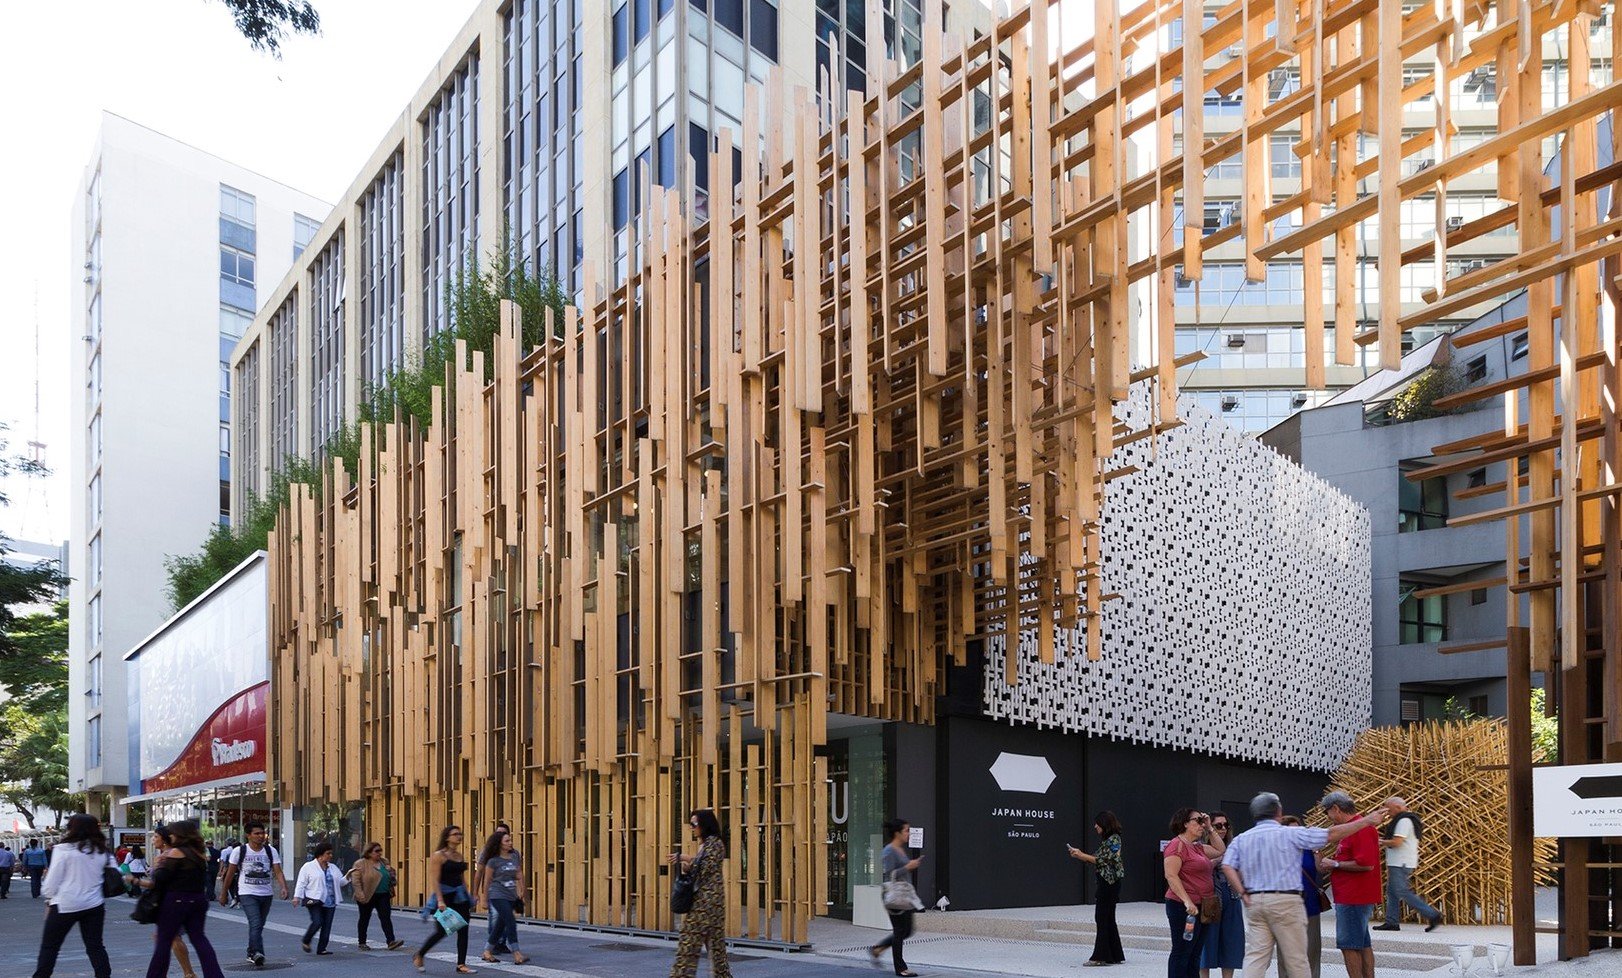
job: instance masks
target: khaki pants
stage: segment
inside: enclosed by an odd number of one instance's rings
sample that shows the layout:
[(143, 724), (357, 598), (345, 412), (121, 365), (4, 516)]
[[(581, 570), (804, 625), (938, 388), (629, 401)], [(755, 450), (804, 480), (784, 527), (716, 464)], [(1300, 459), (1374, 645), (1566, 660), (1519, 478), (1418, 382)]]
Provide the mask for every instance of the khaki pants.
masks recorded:
[(1245, 978), (1264, 978), (1273, 959), (1275, 943), (1278, 949), (1281, 971), (1291, 977), (1308, 975), (1307, 921), (1305, 908), (1300, 894), (1295, 893), (1253, 894), (1247, 911)]
[[(1312, 978), (1321, 978), (1322, 940), (1322, 915), (1308, 915), (1307, 920), (1307, 956)], [(1277, 955), (1279, 966), (1279, 978), (1298, 978), (1289, 972), (1282, 959), (1282, 949)]]

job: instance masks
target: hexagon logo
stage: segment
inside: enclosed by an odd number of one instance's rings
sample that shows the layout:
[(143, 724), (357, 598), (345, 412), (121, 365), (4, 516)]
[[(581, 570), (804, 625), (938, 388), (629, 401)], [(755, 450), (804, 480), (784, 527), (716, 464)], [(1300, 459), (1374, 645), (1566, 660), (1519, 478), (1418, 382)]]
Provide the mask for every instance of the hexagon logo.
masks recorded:
[(989, 770), (1002, 790), (1045, 794), (1057, 776), (1045, 757), (1002, 752)]

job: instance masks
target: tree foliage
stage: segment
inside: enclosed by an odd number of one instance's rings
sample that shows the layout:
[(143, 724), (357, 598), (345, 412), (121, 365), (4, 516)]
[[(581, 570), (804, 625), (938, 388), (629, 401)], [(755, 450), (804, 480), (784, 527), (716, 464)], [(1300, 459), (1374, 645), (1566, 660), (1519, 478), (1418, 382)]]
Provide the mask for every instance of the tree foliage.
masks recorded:
[[(560, 334), (568, 296), (550, 273), (535, 274), (501, 250), (487, 269), (474, 260), (446, 288), (446, 301), (454, 327), (435, 334), (383, 383), (366, 388), (361, 397), (357, 420), (343, 425), (323, 447), (322, 457), (341, 460), (351, 476), (358, 472), (361, 424), (379, 425), (398, 420), (423, 433), (431, 422), (434, 399), (451, 395), (457, 342), (464, 343), (467, 354), (484, 353), (486, 380), (492, 375), (494, 342), (500, 331), (500, 304), (503, 299), (515, 301), (521, 312), (521, 349), (528, 350), (541, 343), (549, 320)], [(323, 464), (298, 457), (284, 462), (264, 494), (248, 500), (234, 527), (215, 524), (198, 552), (166, 558), (168, 596), (176, 611), (196, 598), (255, 551), (264, 548), (279, 512), (289, 500), (293, 484), (319, 485), (323, 476)]]
[(289, 33), (315, 35), (320, 33), (320, 17), (310, 0), (220, 0), (231, 12), (237, 28), (255, 50), (280, 58), (280, 46)]
[(68, 790), (68, 726), (65, 708), (47, 712), (31, 711), (9, 700), (0, 710), (0, 724), (8, 732), (0, 743), (0, 797), (19, 811), (34, 829), (44, 809), (50, 809), (55, 815), (54, 824), (60, 825), (62, 814), (77, 810), (79, 798)]
[(1546, 714), (1546, 690), (1540, 687), (1532, 689), (1530, 704), (1533, 756), (1534, 761), (1553, 763), (1558, 762), (1559, 752), (1559, 722), (1557, 716)]
[(1454, 411), (1436, 407), (1436, 401), (1450, 394), (1460, 391), (1466, 386), (1459, 371), (1451, 365), (1433, 367), (1422, 373), (1410, 384), (1390, 400), (1387, 415), (1394, 424), (1448, 415)]

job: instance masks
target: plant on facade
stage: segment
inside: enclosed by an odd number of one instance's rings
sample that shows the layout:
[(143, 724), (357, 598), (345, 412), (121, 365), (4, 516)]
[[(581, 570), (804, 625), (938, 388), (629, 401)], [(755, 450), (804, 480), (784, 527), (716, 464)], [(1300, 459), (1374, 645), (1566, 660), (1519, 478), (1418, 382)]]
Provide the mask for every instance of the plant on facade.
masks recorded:
[[(377, 425), (399, 420), (423, 432), (431, 421), (433, 398), (449, 394), (447, 369), (454, 364), (457, 342), (464, 343), (469, 356), (478, 351), (485, 355), (486, 380), (490, 375), (495, 338), (500, 334), (500, 303), (512, 299), (521, 308), (521, 349), (528, 350), (543, 340), (547, 313), (550, 309), (555, 330), (560, 332), (568, 296), (553, 274), (531, 272), (525, 264), (498, 250), (487, 269), (475, 259), (446, 286), (446, 304), (453, 327), (433, 335), (381, 384), (369, 386), (361, 395), (356, 420), (342, 425), (323, 446), (322, 458), (341, 460), (351, 476), (358, 471), (361, 423)], [(262, 495), (249, 495), (234, 526), (215, 524), (197, 552), (166, 558), (168, 596), (174, 610), (184, 607), (257, 550), (264, 549), (278, 513), (289, 500), (293, 484), (319, 485), (324, 464), (299, 457), (285, 460)]]
[(1436, 407), (1437, 400), (1466, 388), (1461, 373), (1451, 365), (1437, 365), (1423, 372), (1389, 401), (1386, 415), (1392, 423), (1400, 423), (1447, 415), (1455, 411)]

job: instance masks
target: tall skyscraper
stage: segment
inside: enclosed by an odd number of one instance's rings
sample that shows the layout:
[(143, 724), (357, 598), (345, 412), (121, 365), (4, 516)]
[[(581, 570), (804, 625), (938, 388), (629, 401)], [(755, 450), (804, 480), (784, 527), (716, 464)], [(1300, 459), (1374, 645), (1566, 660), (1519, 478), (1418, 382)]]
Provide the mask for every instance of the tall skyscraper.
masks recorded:
[(231, 462), (229, 354), (257, 311), (260, 281), (278, 281), (303, 250), (330, 207), (320, 200), (108, 112), (73, 206), (74, 329), (69, 371), (84, 389), (72, 402), (70, 559), (76, 571), (70, 589), (70, 785), (72, 790), (116, 796), (127, 786), (128, 762), (123, 654), (169, 616), (163, 559), (196, 550), (214, 523), (229, 519)]

